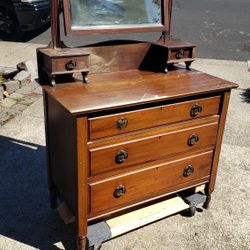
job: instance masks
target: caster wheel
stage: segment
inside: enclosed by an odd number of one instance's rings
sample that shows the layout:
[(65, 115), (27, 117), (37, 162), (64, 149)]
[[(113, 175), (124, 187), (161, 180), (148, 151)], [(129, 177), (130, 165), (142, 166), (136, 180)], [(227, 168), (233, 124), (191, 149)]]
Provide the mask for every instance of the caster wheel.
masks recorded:
[(196, 211), (196, 207), (193, 207), (193, 206), (189, 208), (187, 212), (188, 212), (188, 216), (190, 217), (194, 216)]

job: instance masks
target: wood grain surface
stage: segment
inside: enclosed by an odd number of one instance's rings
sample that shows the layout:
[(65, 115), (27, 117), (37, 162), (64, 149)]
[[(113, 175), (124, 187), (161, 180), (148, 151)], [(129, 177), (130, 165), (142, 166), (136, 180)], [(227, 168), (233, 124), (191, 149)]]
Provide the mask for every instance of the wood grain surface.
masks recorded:
[[(108, 144), (97, 147), (90, 148), (90, 175), (96, 175), (103, 172), (114, 170), (118, 168), (123, 168), (141, 163), (155, 160), (164, 157), (184, 152), (215, 145), (218, 124), (217, 117), (213, 117), (214, 121), (203, 124), (206, 119), (199, 121), (182, 123), (182, 126), (179, 124), (168, 127), (168, 126), (153, 130), (147, 131), (140, 137), (132, 136), (127, 140), (122, 141), (117, 138), (106, 142)], [(126, 151), (128, 155), (128, 159), (121, 163), (116, 163), (116, 156), (121, 150)], [(188, 139), (193, 135), (197, 135), (199, 138), (198, 142), (191, 146), (188, 143)], [(209, 117), (210, 121), (211, 117)]]
[(91, 75), (89, 76), (90, 84), (83, 84), (82, 82), (59, 84), (55, 87), (48, 86), (44, 86), (44, 88), (48, 94), (58, 101), (70, 112), (77, 115), (107, 110), (117, 109), (123, 107), (128, 107), (148, 103), (155, 103), (161, 101), (166, 101), (176, 99), (176, 101), (181, 98), (222, 91), (237, 87), (237, 85), (221, 79), (196, 71), (190, 71), (182, 69), (184, 70), (169, 71), (169, 74), (149, 72), (137, 70)]
[[(92, 140), (108, 136), (120, 134), (136, 130), (148, 128), (165, 124), (170, 123), (201, 117), (211, 115), (215, 115), (219, 113), (220, 95), (215, 97), (205, 98), (183, 102), (177, 103), (178, 104), (161, 105), (156, 107), (121, 113), (97, 117), (90, 118), (89, 121), (90, 140)], [(202, 107), (202, 111), (198, 114), (196, 116), (192, 116), (191, 112), (193, 105), (198, 105)], [(118, 127), (118, 123), (119, 119), (127, 119), (127, 127), (123, 128)]]
[[(204, 177), (209, 176), (212, 160), (213, 150), (199, 155), (195, 155), (188, 158), (182, 159), (172, 162), (156, 166), (151, 166), (150, 168), (128, 173), (112, 179), (112, 178), (91, 184), (91, 216), (95, 216), (103, 212), (109, 211), (115, 208), (150, 197), (164, 193), (168, 187), (173, 187), (186, 182)], [(118, 198), (114, 198), (114, 190), (119, 185), (125, 185), (126, 191), (124, 195)], [(194, 168), (194, 173), (187, 177), (184, 177), (183, 174), (185, 167), (191, 164)]]

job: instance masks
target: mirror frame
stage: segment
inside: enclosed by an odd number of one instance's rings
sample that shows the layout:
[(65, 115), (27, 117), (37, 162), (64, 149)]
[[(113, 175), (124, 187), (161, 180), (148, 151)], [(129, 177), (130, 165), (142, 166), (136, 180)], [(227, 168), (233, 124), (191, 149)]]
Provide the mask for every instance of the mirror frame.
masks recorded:
[(93, 26), (83, 26), (83, 28), (79, 29), (72, 29), (72, 25), (70, 7), (69, 0), (63, 0), (63, 8), (64, 20), (65, 34), (66, 36), (71, 35), (75, 35), (98, 34), (109, 34), (122, 33), (139, 32), (143, 32), (160, 31), (166, 35), (170, 35), (171, 14), (172, 10), (172, 0), (161, 0), (162, 7), (161, 8), (162, 20), (161, 24), (156, 24), (134, 25), (124, 25), (115, 27), (114, 25), (109, 25), (101, 26), (103, 25)]

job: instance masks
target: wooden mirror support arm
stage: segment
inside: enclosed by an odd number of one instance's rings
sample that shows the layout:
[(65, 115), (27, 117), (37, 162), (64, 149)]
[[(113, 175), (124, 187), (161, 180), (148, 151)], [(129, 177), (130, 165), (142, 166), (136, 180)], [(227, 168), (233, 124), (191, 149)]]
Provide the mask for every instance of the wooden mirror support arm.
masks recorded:
[(51, 0), (51, 39), (52, 37), (50, 45), (51, 48), (58, 48), (61, 46), (60, 31), (60, 21), (59, 17), (60, 11), (60, 0)]

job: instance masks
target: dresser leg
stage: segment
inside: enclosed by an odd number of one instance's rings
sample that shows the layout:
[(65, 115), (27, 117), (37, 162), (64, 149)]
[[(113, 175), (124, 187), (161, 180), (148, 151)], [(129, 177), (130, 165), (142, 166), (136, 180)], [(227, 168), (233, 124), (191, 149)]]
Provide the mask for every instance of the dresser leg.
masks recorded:
[(208, 209), (209, 209), (209, 207), (211, 200), (211, 194), (208, 194), (205, 202), (203, 205), (203, 208)]
[(77, 242), (77, 250), (87, 250), (87, 238), (85, 237), (78, 237)]

